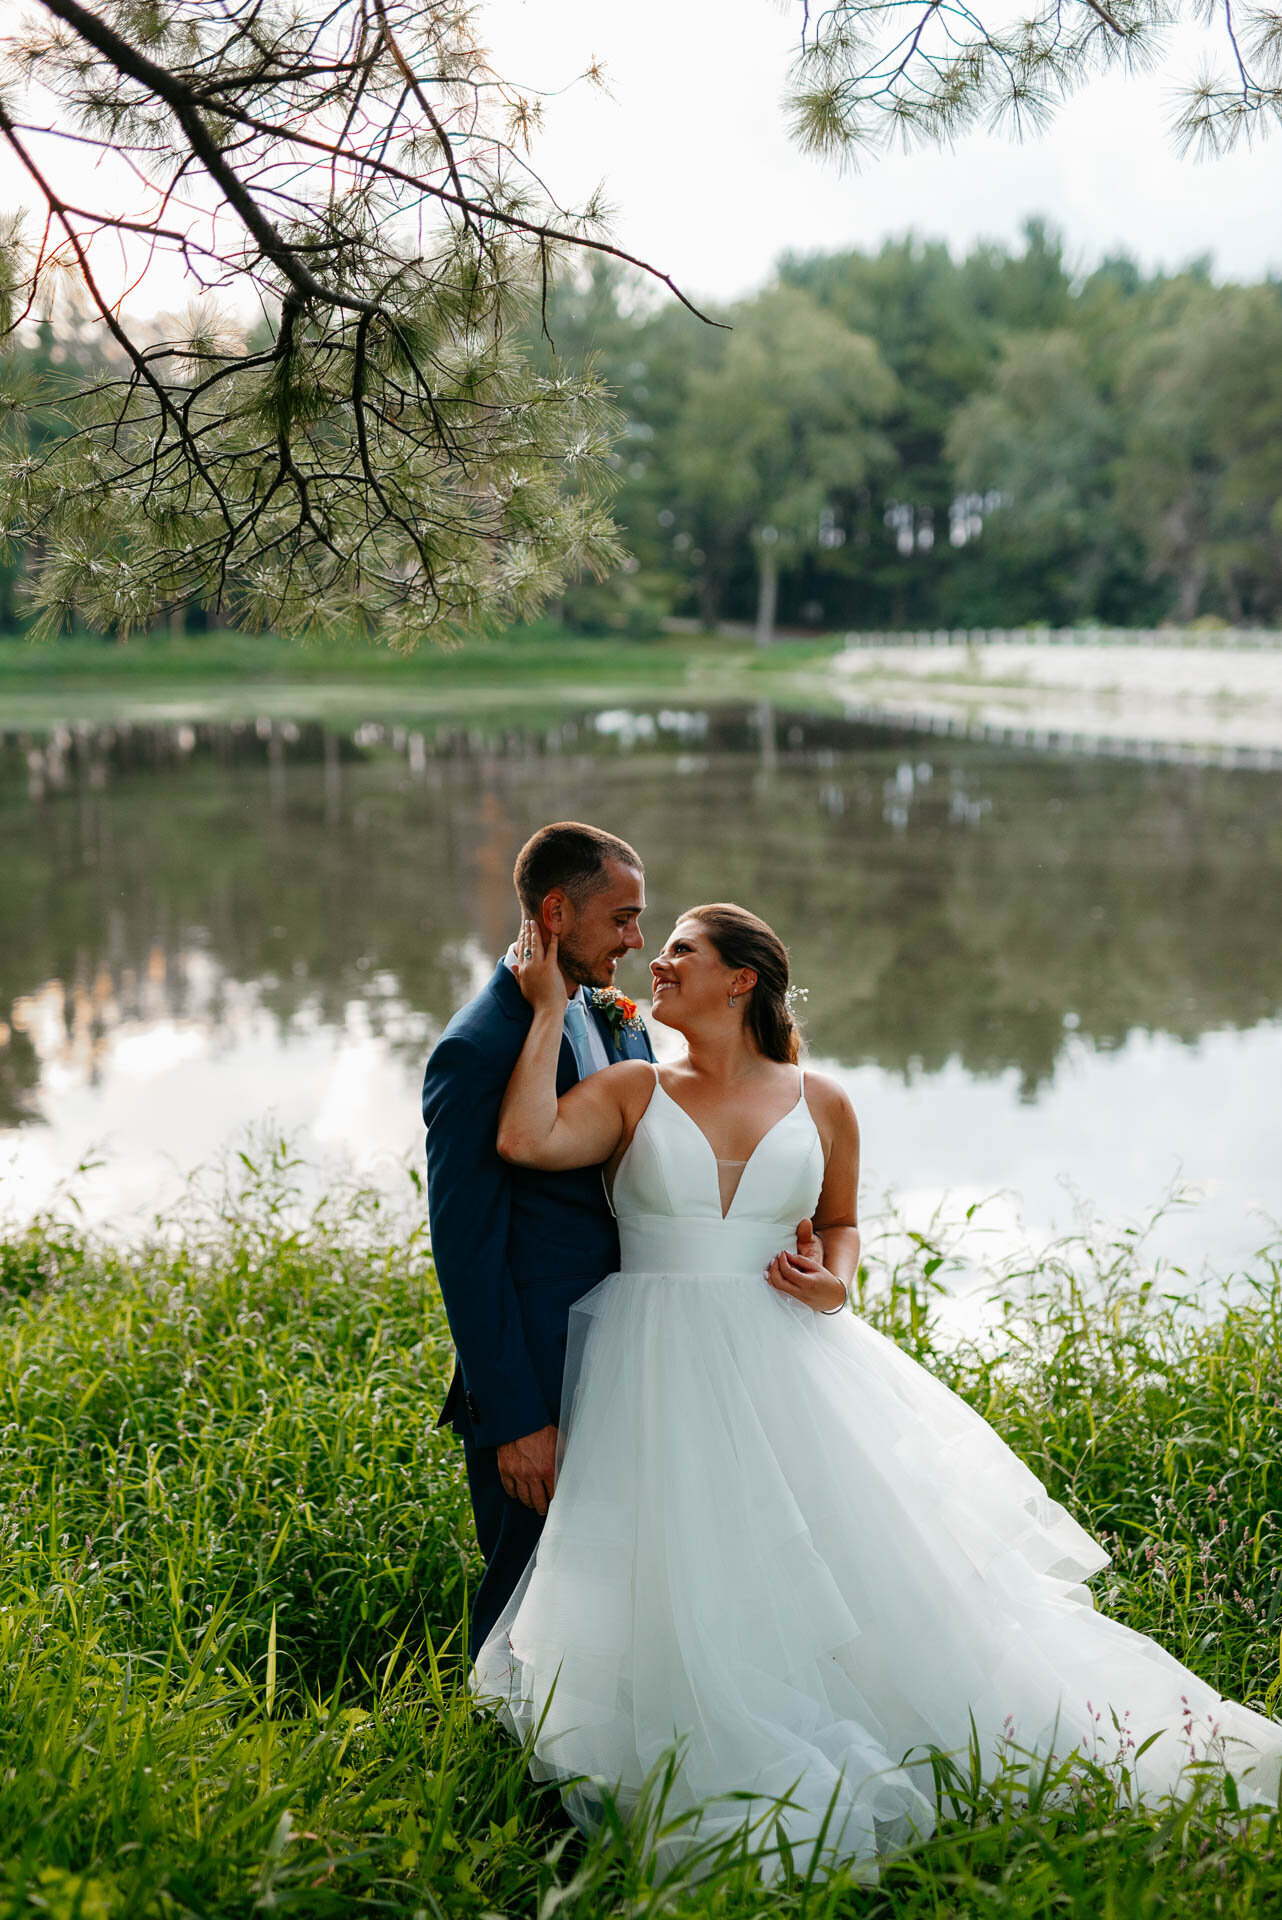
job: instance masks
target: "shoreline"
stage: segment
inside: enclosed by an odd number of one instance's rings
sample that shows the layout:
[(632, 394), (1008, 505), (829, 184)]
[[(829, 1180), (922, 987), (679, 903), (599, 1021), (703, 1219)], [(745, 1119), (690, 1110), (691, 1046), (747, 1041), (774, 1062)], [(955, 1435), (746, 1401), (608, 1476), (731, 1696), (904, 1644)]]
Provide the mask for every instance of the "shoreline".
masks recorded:
[(848, 717), (1037, 748), (1270, 768), (1282, 766), (1282, 650), (1221, 646), (1202, 648), (1155, 644), (1062, 647), (1003, 641), (936, 649), (901, 645), (848, 648), (832, 661), (833, 685), (845, 691)]
[(39, 735), (77, 725), (311, 719), (338, 725), (391, 718), (411, 725), (470, 714), (522, 713), (532, 719), (600, 707), (742, 704), (840, 714), (853, 722), (973, 739), (1016, 748), (1274, 769), (1282, 765), (1282, 647), (1215, 642), (1202, 646), (1147, 635), (1074, 643), (986, 636), (789, 638), (761, 651), (735, 636), (667, 635), (650, 639), (595, 639), (533, 627), (521, 637), (479, 642), (448, 652), (432, 648), (406, 658), (377, 651), (291, 648), (262, 636), (217, 635), (204, 642), (166, 639), (119, 651), (77, 638), (48, 650), (0, 637), (0, 733)]

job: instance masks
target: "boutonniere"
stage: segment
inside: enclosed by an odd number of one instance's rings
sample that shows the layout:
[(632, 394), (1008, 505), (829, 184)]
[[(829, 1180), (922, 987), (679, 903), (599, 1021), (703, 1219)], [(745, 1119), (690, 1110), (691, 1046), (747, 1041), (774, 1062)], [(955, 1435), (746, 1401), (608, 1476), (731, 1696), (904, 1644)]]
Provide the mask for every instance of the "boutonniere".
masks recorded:
[(639, 1015), (637, 1003), (616, 989), (610, 988), (594, 988), (588, 990), (588, 998), (593, 1009), (604, 1017), (610, 1029), (616, 1049), (621, 1052), (624, 1034), (636, 1036), (643, 1034), (644, 1027)]

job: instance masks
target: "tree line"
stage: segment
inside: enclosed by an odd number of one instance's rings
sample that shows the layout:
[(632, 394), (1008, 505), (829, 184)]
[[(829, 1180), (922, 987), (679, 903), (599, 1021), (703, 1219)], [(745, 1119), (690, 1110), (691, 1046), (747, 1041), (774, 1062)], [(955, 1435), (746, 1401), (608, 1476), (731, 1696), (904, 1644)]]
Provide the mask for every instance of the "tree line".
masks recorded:
[(600, 373), (626, 418), (614, 458), (619, 489), (613, 510), (631, 557), (604, 584), (581, 583), (563, 597), (563, 617), (576, 627), (649, 631), (663, 615), (813, 628), (1187, 622), (1272, 623), (1282, 614), (1282, 284), (1216, 285), (1204, 260), (1173, 274), (1147, 273), (1123, 255), (1076, 274), (1058, 236), (1033, 219), (1016, 249), (984, 243), (957, 260), (943, 243), (904, 238), (870, 250), (784, 257), (769, 287), (717, 313), (727, 331), (701, 325), (673, 303), (648, 302), (636, 277), (602, 260), (552, 294), (543, 351)]
[[(666, 617), (789, 628), (1012, 627), (1026, 622), (1155, 625), (1164, 620), (1270, 624), (1282, 617), (1282, 284), (1216, 285), (1205, 261), (1173, 274), (1147, 274), (1123, 255), (1076, 275), (1057, 234), (1031, 220), (1017, 249), (985, 243), (956, 260), (942, 241), (892, 240), (875, 250), (784, 257), (767, 288), (718, 311), (712, 327), (674, 300), (656, 303), (639, 274), (603, 256), (554, 283), (521, 348), (548, 392), (560, 377), (612, 392), (616, 409), (612, 508), (626, 556), (602, 581), (583, 576), (554, 603), (567, 624), (582, 631), (649, 633)], [(43, 323), (9, 354), (7, 393), (47, 396), (25, 427), (34, 448), (68, 430), (64, 397), (94, 384), (103, 349), (92, 328)], [(16, 548), (0, 559), (0, 627), (23, 624), (22, 568), (43, 558)], [(199, 626), (211, 615), (195, 602), (184, 617)]]

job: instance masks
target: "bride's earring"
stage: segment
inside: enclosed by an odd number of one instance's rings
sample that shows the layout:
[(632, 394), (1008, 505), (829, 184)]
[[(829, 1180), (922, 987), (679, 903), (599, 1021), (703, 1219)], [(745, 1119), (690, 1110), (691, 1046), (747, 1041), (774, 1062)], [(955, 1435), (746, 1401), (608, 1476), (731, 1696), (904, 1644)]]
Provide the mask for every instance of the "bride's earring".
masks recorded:
[(736, 1004), (737, 995), (732, 992), (728, 997), (728, 1005), (732, 1010)]

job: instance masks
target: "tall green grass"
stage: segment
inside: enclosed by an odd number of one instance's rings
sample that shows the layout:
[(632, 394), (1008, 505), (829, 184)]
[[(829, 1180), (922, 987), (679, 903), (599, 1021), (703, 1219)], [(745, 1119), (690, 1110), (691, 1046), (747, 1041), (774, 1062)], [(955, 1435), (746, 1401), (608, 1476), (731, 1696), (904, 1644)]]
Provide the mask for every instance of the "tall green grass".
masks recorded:
[[(0, 1916), (247, 1916), (263, 1913), (564, 1917), (660, 1915), (1120, 1916), (1257, 1913), (1282, 1904), (1278, 1822), (1248, 1825), (1216, 1791), (1165, 1813), (1128, 1814), (1105, 1774), (1091, 1775), (1071, 1800), (988, 1793), (964, 1768), (947, 1786), (937, 1838), (887, 1869), (879, 1887), (786, 1874), (765, 1886), (750, 1845), (690, 1872), (659, 1873), (637, 1829), (614, 1828), (585, 1844), (525, 1777), (520, 1754), (470, 1708), (458, 1662), (459, 1626), (475, 1566), (462, 1468), (453, 1441), (432, 1431), (451, 1356), (425, 1237), (369, 1194), (340, 1193), (300, 1221), (286, 1151), (240, 1166), (240, 1180), (123, 1249), (49, 1216), (0, 1238)], [(948, 1251), (922, 1239), (892, 1265), (870, 1258), (861, 1308), (979, 1407), (1115, 1553), (1101, 1598), (1132, 1625), (1155, 1633), (1214, 1684), (1269, 1710), (1277, 1704), (1282, 1273), (1266, 1252), (1249, 1286), (1194, 1311), (1170, 1297), (1128, 1239), (1059, 1251), (1017, 1275), (994, 1343), (943, 1340), (936, 1311)], [(652, 1825), (663, 1821), (663, 1779), (656, 1780)]]

